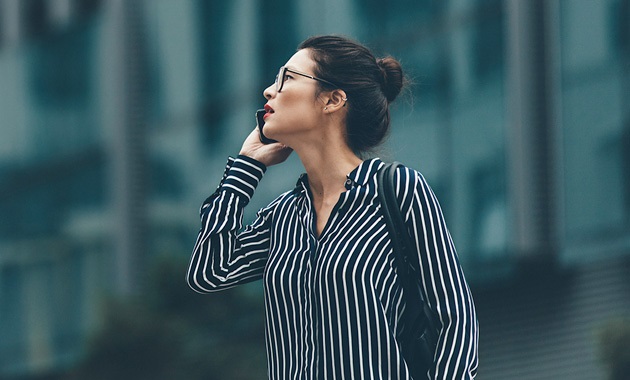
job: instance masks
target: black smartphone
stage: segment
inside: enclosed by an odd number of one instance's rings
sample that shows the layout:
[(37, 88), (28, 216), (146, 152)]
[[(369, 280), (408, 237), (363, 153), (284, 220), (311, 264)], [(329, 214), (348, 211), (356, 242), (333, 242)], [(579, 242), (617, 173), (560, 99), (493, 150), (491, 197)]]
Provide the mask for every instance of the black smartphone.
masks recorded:
[(265, 123), (264, 120), (263, 116), (264, 116), (266, 112), (264, 109), (260, 109), (256, 111), (256, 115), (257, 127), (259, 131), (260, 137), (261, 142), (264, 144), (269, 144), (277, 142), (277, 141), (266, 137), (263, 133), (263, 128)]

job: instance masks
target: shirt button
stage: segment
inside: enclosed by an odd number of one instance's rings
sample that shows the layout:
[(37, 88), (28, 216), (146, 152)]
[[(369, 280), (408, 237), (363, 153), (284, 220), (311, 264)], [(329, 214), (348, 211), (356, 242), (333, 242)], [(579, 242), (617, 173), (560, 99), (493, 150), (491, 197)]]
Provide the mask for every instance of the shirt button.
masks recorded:
[(347, 179), (345, 183), (346, 187), (348, 187), (348, 188), (352, 186), (353, 185), (353, 181), (351, 179)]

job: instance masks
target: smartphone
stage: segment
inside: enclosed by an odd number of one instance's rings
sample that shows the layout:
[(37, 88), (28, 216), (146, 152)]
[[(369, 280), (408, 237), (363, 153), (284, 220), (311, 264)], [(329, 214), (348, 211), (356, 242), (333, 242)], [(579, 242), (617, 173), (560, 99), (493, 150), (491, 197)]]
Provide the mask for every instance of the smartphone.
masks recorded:
[(260, 109), (256, 111), (256, 115), (257, 127), (259, 131), (260, 137), (261, 142), (264, 144), (269, 144), (277, 142), (277, 141), (266, 137), (263, 133), (263, 128), (265, 123), (264, 120), (263, 116), (264, 116), (266, 112), (264, 109)]

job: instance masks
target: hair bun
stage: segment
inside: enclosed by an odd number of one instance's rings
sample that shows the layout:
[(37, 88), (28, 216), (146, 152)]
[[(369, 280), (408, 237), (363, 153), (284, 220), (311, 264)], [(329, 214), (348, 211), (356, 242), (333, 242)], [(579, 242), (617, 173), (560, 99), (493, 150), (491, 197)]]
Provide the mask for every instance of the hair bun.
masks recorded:
[(377, 63), (381, 70), (383, 80), (381, 86), (383, 92), (389, 103), (390, 102), (394, 101), (401, 91), (404, 83), (404, 78), (402, 68), (399, 62), (391, 56), (377, 59)]

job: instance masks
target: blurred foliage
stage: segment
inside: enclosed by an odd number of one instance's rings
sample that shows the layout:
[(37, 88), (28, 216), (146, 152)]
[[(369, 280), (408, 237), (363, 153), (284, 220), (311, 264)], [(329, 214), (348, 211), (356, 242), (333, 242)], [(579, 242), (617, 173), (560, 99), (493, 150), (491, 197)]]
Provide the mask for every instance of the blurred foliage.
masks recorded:
[(630, 379), (630, 318), (624, 318), (608, 322), (599, 332), (600, 358), (606, 367), (609, 380), (626, 380)]
[(242, 287), (207, 295), (197, 294), (188, 287), (184, 280), (187, 267), (187, 259), (180, 257), (161, 257), (156, 263), (148, 278), (146, 296), (120, 300), (109, 300), (105, 306), (103, 324), (89, 344), (85, 355), (79, 365), (68, 378), (73, 380), (84, 379), (100, 380), (121, 379), (230, 379), (241, 380), (266, 378), (266, 360), (264, 348), (264, 330), (262, 298), (246, 294)]

